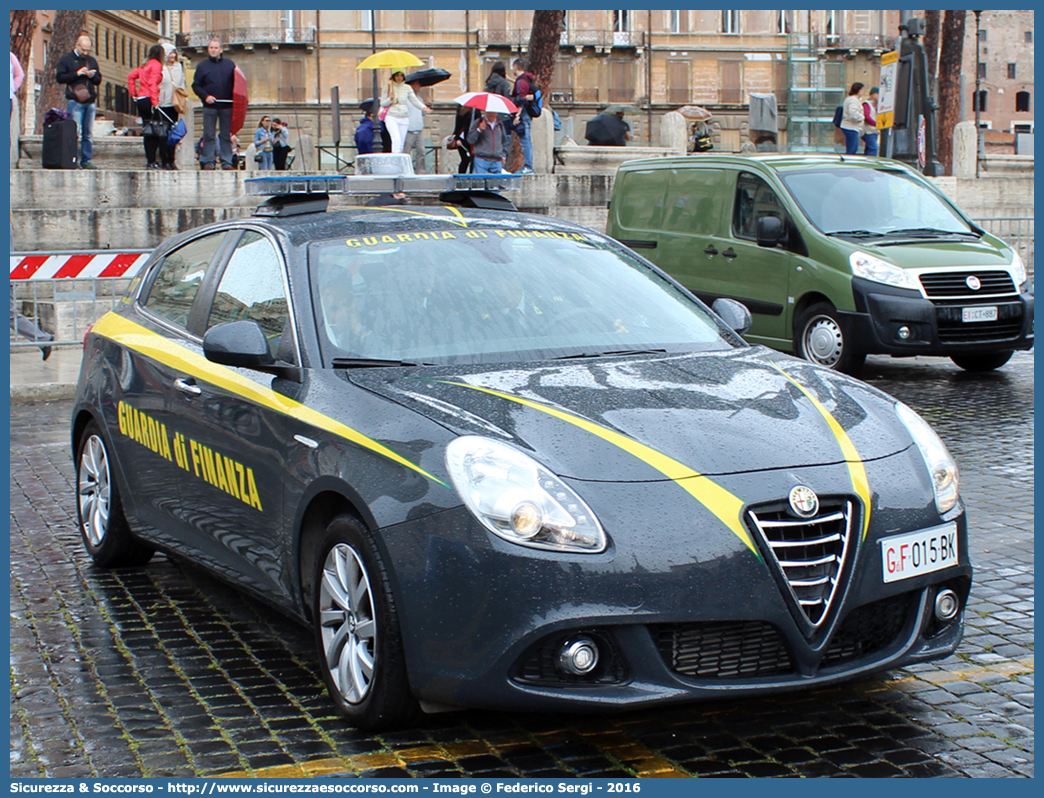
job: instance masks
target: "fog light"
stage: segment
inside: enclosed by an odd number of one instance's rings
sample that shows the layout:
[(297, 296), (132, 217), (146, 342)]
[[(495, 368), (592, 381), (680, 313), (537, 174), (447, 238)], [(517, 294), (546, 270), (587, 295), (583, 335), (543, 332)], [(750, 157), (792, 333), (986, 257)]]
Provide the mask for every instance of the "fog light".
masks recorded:
[(904, 325), (898, 329), (897, 333), (899, 338), (903, 340), (907, 340), (911, 337), (912, 333), (909, 327)]
[(570, 639), (564, 642), (559, 651), (557, 665), (560, 671), (567, 674), (579, 676), (591, 673), (598, 664), (599, 654), (597, 645), (590, 637), (581, 636), (574, 639)]
[(949, 589), (944, 589), (937, 594), (934, 608), (935, 616), (939, 621), (946, 622), (952, 620), (958, 613), (960, 606), (959, 600), (955, 592)]

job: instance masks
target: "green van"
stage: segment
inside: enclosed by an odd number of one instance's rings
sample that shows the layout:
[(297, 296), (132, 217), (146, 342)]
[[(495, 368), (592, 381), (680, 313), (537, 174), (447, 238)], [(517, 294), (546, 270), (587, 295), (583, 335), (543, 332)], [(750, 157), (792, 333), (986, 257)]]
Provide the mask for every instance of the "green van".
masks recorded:
[(607, 226), (608, 234), (648, 258), (709, 304), (722, 296), (740, 301), (750, 310), (754, 322), (745, 337), (751, 342), (794, 353), (816, 363), (846, 372), (857, 371), (868, 354), (949, 356), (962, 369), (985, 372), (1003, 366), (1015, 350), (1033, 346), (1033, 294), (1026, 267), (1014, 248), (980, 228), (919, 173), (894, 160), (846, 156), (768, 154), (752, 156), (719, 155), (640, 160), (623, 163), (616, 176)]

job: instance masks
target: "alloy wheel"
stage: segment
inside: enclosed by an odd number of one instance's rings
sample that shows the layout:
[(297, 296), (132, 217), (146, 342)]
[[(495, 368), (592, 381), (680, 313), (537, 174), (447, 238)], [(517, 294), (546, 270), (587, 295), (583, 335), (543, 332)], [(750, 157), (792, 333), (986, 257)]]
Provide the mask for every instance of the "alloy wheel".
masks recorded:
[(88, 439), (81, 452), (77, 489), (81, 521), (85, 535), (92, 546), (100, 547), (108, 531), (109, 523), (111, 491), (111, 479), (108, 458), (104, 443), (98, 435), (93, 435)]
[(357, 704), (364, 700), (370, 690), (374, 678), (376, 654), (376, 627), (373, 598), (369, 577), (358, 553), (350, 545), (339, 543), (329, 551), (325, 560), (320, 590), (320, 622), (323, 651), (331, 677), (340, 695), (350, 704)]

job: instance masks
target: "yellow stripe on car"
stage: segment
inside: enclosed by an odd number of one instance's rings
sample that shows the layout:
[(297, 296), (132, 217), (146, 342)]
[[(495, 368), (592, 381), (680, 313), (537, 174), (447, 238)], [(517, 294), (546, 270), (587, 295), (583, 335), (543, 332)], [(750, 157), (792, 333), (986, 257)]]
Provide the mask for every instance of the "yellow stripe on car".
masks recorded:
[(380, 443), (336, 420), (257, 383), (229, 368), (211, 362), (204, 357), (135, 322), (111, 312), (101, 318), (92, 328), (93, 333), (112, 340), (149, 358), (203, 380), (242, 398), (338, 436), (387, 458), (445, 487), (444, 482)]
[(777, 364), (773, 364), (778, 371), (800, 390), (822, 416), (837, 440), (849, 472), (854, 490), (864, 505), (862, 532), (862, 540), (866, 538), (869, 528), (871, 508), (871, 494), (863, 461), (851, 439), (837, 420), (817, 398), (811, 394), (809, 390), (788, 374)]
[(520, 397), (490, 389), (464, 383), (446, 382), (445, 384), (476, 390), (541, 411), (587, 431), (618, 447), (644, 462), (676, 483), (711, 512), (761, 560), (760, 554), (742, 521), (743, 501), (698, 472), (678, 461), (654, 449), (608, 428), (567, 412)]

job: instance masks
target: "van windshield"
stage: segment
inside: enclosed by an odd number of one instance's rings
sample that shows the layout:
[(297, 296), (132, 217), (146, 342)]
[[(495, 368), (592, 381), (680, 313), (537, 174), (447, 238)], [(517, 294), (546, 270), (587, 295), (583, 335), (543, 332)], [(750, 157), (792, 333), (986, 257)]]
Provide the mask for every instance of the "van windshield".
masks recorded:
[(782, 180), (806, 216), (818, 229), (827, 234), (863, 237), (917, 235), (978, 235), (941, 197), (911, 176), (897, 169), (873, 169), (851, 166), (834, 166), (810, 170), (806, 169), (781, 174)]

